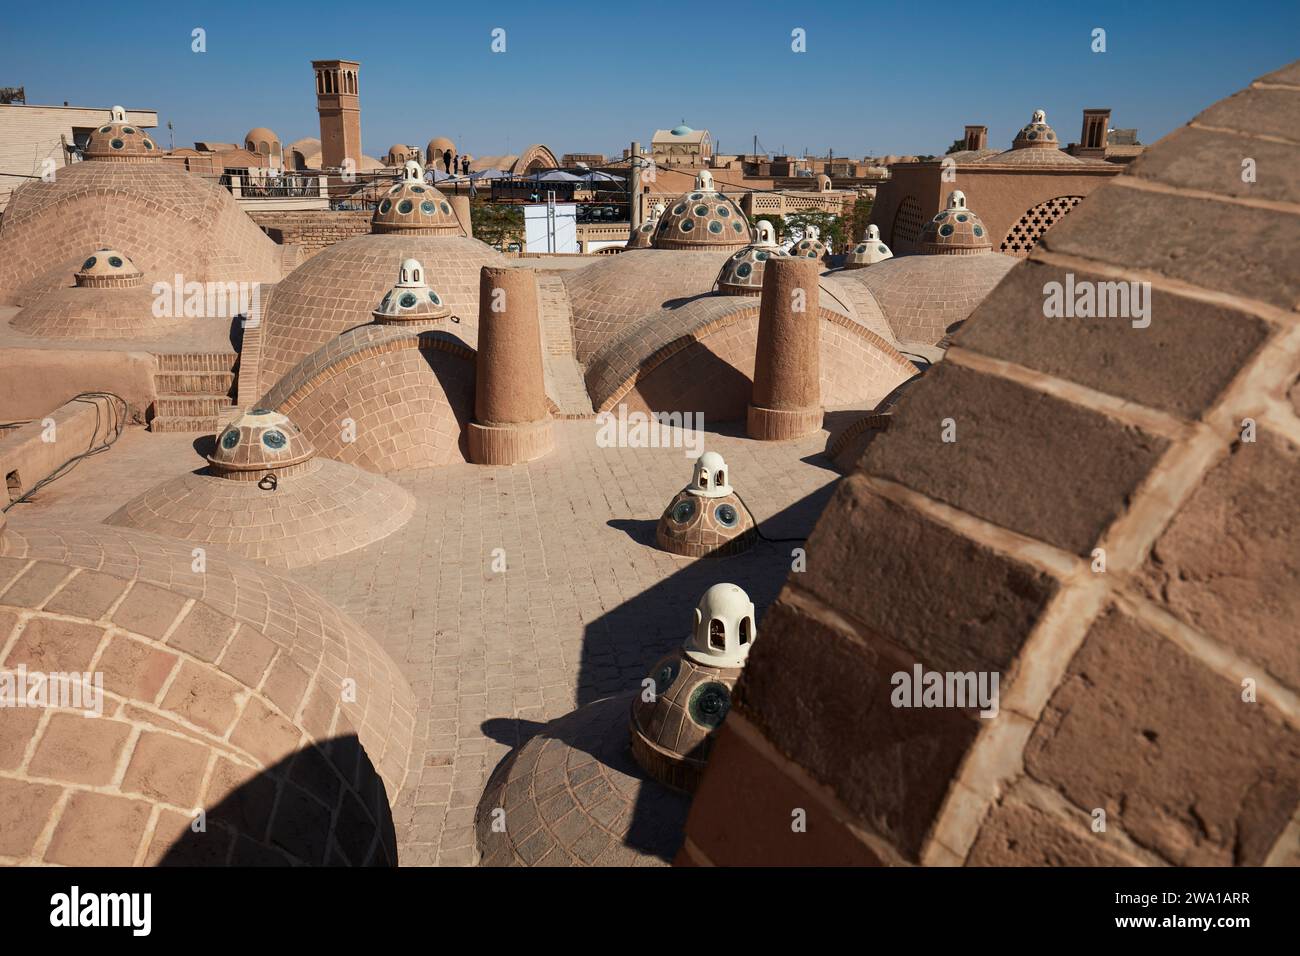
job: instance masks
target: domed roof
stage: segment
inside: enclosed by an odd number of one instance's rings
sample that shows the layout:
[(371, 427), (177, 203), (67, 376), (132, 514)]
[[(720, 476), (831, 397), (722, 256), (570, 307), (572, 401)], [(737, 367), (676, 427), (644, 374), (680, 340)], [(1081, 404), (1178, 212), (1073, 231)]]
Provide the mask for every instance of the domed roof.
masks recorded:
[(707, 452), (696, 459), (691, 482), (672, 499), (659, 520), (656, 531), (656, 541), (661, 548), (672, 553), (692, 557), (719, 557), (738, 553), (751, 547), (757, 538), (753, 518), (730, 485), (730, 471), (723, 457), (715, 452)]
[(269, 144), (279, 144), (281, 139), (271, 130), (265, 127), (255, 127), (247, 132), (243, 140), (246, 147), (252, 151), (256, 151), (256, 144), (260, 142), (265, 142)]
[[(312, 455), (307, 439), (281, 414), (256, 409), (219, 434), (211, 469), (178, 475), (138, 495), (105, 520), (105, 524), (138, 529), (189, 541), (209, 543), (276, 568), (296, 568), (360, 548), (386, 537), (407, 522), (415, 507), (410, 493), (384, 478), (347, 464)], [(240, 458), (239, 468), (248, 468), (260, 457), (263, 465), (252, 470), (229, 470), (229, 464), (217, 464), (217, 455)], [(309, 457), (283, 463), (272, 456), (290, 451), (307, 453)], [(285, 437), (285, 447), (276, 451), (266, 443), (278, 433)]]
[(656, 203), (651, 217), (636, 229), (631, 231), (627, 242), (623, 248), (628, 249), (652, 248), (654, 234), (657, 229), (659, 221), (667, 207), (662, 203)]
[(1057, 165), (1072, 166), (1094, 165), (1105, 161), (1075, 157), (1061, 149), (1061, 145), (1054, 130), (1047, 124), (1044, 110), (1035, 110), (1029, 123), (1020, 130), (1015, 137), (1011, 149), (974, 158), (973, 163), (977, 165), (1049, 166)]
[(440, 155), (448, 149), (455, 153), (457, 152), (456, 146), (452, 140), (444, 137), (435, 137), (429, 141), (426, 147), (426, 151), (430, 153), (435, 151)]
[(74, 275), (94, 250), (108, 248), (126, 252), (147, 278), (172, 282), (178, 272), (189, 282), (276, 282), (282, 277), (286, 246), (277, 245), (244, 211), (228, 189), (171, 163), (150, 161), (146, 167), (120, 162), (81, 161), (59, 169), (52, 181), (30, 180), (15, 189), (0, 224), (0, 304), (26, 305), (45, 292), (72, 286)]
[(774, 228), (768, 220), (761, 220), (757, 225), (758, 238), (755, 242), (735, 253), (725, 261), (718, 275), (717, 282), (719, 292), (731, 295), (746, 295), (755, 296), (761, 294), (765, 262), (774, 256), (786, 256), (785, 252), (776, 245)]
[(948, 207), (937, 214), (923, 226), (919, 239), (919, 249), (923, 254), (962, 255), (985, 253), (991, 251), (991, 243), (985, 227), (977, 215), (967, 208), (965, 194), (958, 189), (949, 194)]
[(819, 239), (819, 230), (814, 226), (808, 226), (804, 238), (794, 244), (789, 251), (789, 255), (798, 258), (820, 259), (827, 254), (827, 246)]
[(401, 264), (397, 283), (384, 297), (372, 314), (376, 322), (391, 324), (432, 321), (450, 316), (451, 310), (444, 300), (425, 283), (425, 269), (417, 259), (407, 258)]
[(111, 120), (97, 128), (91, 133), (83, 153), (86, 159), (126, 162), (139, 162), (160, 158), (160, 152), (152, 139), (139, 128), (127, 122), (126, 113), (122, 106), (114, 106), (111, 111)]
[(697, 176), (694, 190), (679, 197), (660, 219), (653, 243), (656, 249), (689, 249), (705, 247), (733, 247), (746, 245), (753, 240), (747, 218), (735, 202), (714, 189), (712, 174), (703, 169)]
[(631, 739), (633, 755), (646, 771), (666, 785), (689, 792), (696, 788), (716, 732), (730, 708), (733, 690), (756, 634), (754, 605), (742, 589), (733, 584), (717, 584), (705, 592), (698, 605), (694, 631), (681, 650), (669, 654), (656, 663), (649, 674), (649, 694), (637, 695), (632, 704)]
[(215, 473), (227, 478), (248, 480), (257, 478), (266, 472), (286, 468), (303, 463), (315, 455), (315, 448), (286, 415), (264, 408), (256, 408), (235, 420), (218, 436), (215, 449), (208, 459)]
[(1020, 259), (996, 252), (981, 255), (958, 255), (954, 256), (914, 255), (895, 257), (877, 263), (869, 268), (835, 273), (841, 286), (860, 283), (868, 289), (878, 304), (897, 342), (936, 345), (959, 323), (965, 320)]
[(1012, 149), (1030, 148), (1049, 149), (1060, 149), (1060, 144), (1052, 127), (1047, 124), (1044, 111), (1040, 109), (1034, 111), (1030, 122), (1019, 131), (1013, 140)]
[[(5, 827), (5, 854), (9, 862), (90, 866), (172, 863), (241, 864), (397, 864), (391, 809), (408, 780), (416, 702), (400, 669), (365, 630), (306, 586), (213, 547), (204, 553), (198, 574), (193, 543), (88, 521), (66, 526), (23, 517), (0, 533), (0, 632), (22, 619), (0, 671), (25, 667), (57, 675), (86, 673), (95, 652), (94, 698), (52, 700), (38, 722), (5, 712), (2, 737), (6, 756), (28, 754), (30, 759), (5, 762), (6, 825), (21, 816), (21, 828)], [(207, 811), (207, 830), (195, 835), (192, 808)], [(354, 681), (356, 694), (338, 692), (343, 681)]]
[[(393, 286), (393, 265), (411, 257), (424, 265), (425, 281), (461, 320), (456, 333), (471, 347), (477, 340), (480, 268), (506, 264), (504, 255), (477, 239), (426, 231), (407, 234), (362, 235), (337, 242), (307, 260), (277, 284), (264, 309), (262, 362), (257, 394), (263, 394), (300, 361), (351, 328), (373, 325), (376, 306)], [(601, 257), (600, 262), (612, 262), (621, 256)]]
[(462, 231), (459, 220), (445, 196), (433, 186), (425, 182), (423, 169), (418, 162), (409, 159), (404, 165), (403, 178), (388, 190), (376, 208), (371, 221), (372, 233), (383, 233), (447, 235), (460, 235)]
[(130, 287), (139, 285), (143, 274), (125, 255), (113, 249), (103, 248), (97, 250), (88, 257), (74, 275), (75, 284), (80, 287)]
[(671, 134), (677, 136), (684, 136), (692, 134), (694, 131), (689, 125), (681, 124), (669, 130)]
[(867, 228), (862, 241), (850, 248), (845, 257), (843, 265), (844, 269), (853, 269), (862, 268), (893, 257), (893, 253), (880, 238), (879, 229), (875, 224), (870, 224)]

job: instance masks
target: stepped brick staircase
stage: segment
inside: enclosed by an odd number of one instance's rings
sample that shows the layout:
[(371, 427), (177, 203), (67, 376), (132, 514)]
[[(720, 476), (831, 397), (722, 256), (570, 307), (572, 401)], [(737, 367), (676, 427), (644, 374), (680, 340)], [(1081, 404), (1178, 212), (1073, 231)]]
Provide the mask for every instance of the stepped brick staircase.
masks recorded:
[(233, 351), (222, 352), (158, 354), (154, 380), (157, 397), (149, 424), (150, 430), (156, 432), (216, 432), (235, 415), (237, 410), (231, 398), (238, 355)]

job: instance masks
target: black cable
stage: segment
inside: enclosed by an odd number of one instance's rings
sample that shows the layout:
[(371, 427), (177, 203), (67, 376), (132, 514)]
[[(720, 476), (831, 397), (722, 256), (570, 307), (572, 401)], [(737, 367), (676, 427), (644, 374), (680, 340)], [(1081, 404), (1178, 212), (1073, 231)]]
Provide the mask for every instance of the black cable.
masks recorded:
[(770, 543), (785, 543), (802, 542), (807, 540), (807, 536), (782, 538), (771, 538), (764, 534), (759, 526), (759, 521), (741, 495), (733, 489), (733, 493), (749, 515), (754, 524), (754, 529), (759, 538), (764, 541)]
[[(1, 511), (6, 511), (18, 504), (28, 502), (37, 491), (73, 470), (82, 460), (107, 451), (120, 437), (124, 430), (128, 403), (115, 393), (98, 391), (78, 393), (70, 401), (90, 402), (96, 408), (96, 422), (88, 449), (70, 458), (36, 483), (23, 495), (6, 505)], [(101, 407), (96, 399), (107, 399), (110, 414), (109, 429), (102, 444), (96, 445), (103, 419)]]

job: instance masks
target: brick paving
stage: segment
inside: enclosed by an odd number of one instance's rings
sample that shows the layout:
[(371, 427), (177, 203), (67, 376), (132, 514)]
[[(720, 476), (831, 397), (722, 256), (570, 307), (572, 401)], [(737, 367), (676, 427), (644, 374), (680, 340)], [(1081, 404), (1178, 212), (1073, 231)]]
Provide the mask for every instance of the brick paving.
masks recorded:
[[(692, 474), (684, 448), (598, 448), (595, 421), (555, 422), (556, 451), (542, 460), (507, 468), (486, 468), (463, 463), (386, 475), (416, 498), (415, 512), (406, 526), (379, 543), (288, 573), (352, 616), (389, 653), (410, 683), (416, 700), (415, 767), (393, 802), (400, 856), (404, 864), (467, 865), (474, 861), (474, 811), (492, 770), (508, 752), (551, 720), (589, 702), (635, 689), (653, 662), (686, 637), (694, 605), (709, 585), (728, 579), (744, 586), (758, 607), (761, 636), (763, 612), (790, 570), (792, 543), (761, 543), (741, 556), (691, 561), (653, 548), (656, 519)], [(705, 447), (726, 457), (734, 484), (769, 537), (795, 537), (811, 530), (837, 476), (824, 456), (826, 432), (794, 442), (767, 444), (745, 440), (732, 425), (706, 434)], [(131, 428), (110, 453), (88, 460), (21, 509), (21, 516), (46, 514), (68, 524), (101, 521), (134, 495), (202, 464), (191, 436), (152, 434)], [(505, 561), (505, 571), (492, 570), (497, 547)]]

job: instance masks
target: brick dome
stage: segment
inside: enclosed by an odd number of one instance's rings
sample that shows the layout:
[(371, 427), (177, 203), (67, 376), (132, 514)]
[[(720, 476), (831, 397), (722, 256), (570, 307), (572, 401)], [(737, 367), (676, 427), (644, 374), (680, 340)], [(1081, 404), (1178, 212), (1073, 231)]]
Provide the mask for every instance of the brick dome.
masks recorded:
[(705, 452), (695, 463), (691, 482), (674, 496), (660, 518), (656, 530), (656, 541), (662, 549), (676, 554), (693, 557), (716, 557), (738, 553), (751, 547), (757, 539), (753, 518), (730, 484), (731, 472), (722, 456), (714, 452)]
[(445, 300), (426, 284), (423, 267), (417, 259), (406, 259), (400, 265), (397, 284), (385, 294), (378, 307), (371, 314), (376, 322), (383, 324), (423, 323), (450, 317), (451, 311)]
[(732, 692), (757, 634), (755, 609), (746, 592), (732, 583), (712, 585), (700, 599), (690, 635), (682, 647), (659, 660), (650, 670), (651, 687), (633, 700), (631, 711), (631, 744), (634, 757), (656, 780), (676, 789), (693, 792), (703, 771), (716, 729), (721, 726), (730, 706)]
[(657, 783), (634, 759), (628, 742), (628, 716), (631, 694), (597, 700), (553, 721), (502, 761), (490, 778), (477, 806), (475, 826), (479, 866), (668, 866), (680, 845), (689, 804), (686, 795)]
[[(702, 866), (1294, 866), (1300, 863), (1295, 817), (1300, 794), (1300, 646), (1295, 639), (1300, 607), (1300, 368), (1295, 347), (1300, 258), (1285, 252), (1300, 236), (1293, 184), (1274, 183), (1273, 201), (1244, 201), (1261, 186), (1241, 183), (1239, 158), (1272, 137), (1277, 164), (1300, 158), (1291, 130), (1300, 101), (1300, 63), (1292, 63), (1212, 106), (1161, 140), (1053, 228), (983, 301), (941, 361), (908, 390), (884, 431), (839, 484), (807, 542), (808, 561), (764, 614), (764, 637), (749, 659), (693, 804), (681, 862)], [(1147, 318), (1044, 317), (1045, 289), (1072, 283), (1150, 284)], [(921, 673), (987, 679), (1001, 704), (992, 708), (948, 691), (936, 709), (897, 693)], [(912, 256), (859, 271), (865, 280), (910, 260), (944, 263), (940, 257)], [(1207, 235), (1232, 235), (1209, 256), (1197, 255)], [(957, 441), (939, 441), (939, 421), (954, 415)], [(807, 808), (805, 833), (789, 828), (791, 806)], [(991, 255), (949, 259), (952, 265), (987, 262)], [(737, 793), (749, 796), (743, 817), (735, 812)]]
[(775, 242), (775, 232), (770, 222), (763, 220), (757, 224), (757, 241), (730, 256), (724, 263), (717, 277), (718, 291), (724, 294), (758, 296), (761, 292), (765, 263), (770, 257), (787, 255)]
[(455, 235), (430, 235), (427, 231), (416, 235), (365, 235), (334, 243), (297, 268), (275, 287), (264, 307), (263, 352), (260, 387), (264, 392), (302, 360), (349, 329), (373, 323), (373, 311), (393, 285), (393, 268), (406, 259), (415, 259), (424, 266), (426, 284), (436, 291), (459, 322), (454, 325), (458, 336), (471, 346), (476, 345), (480, 267), (501, 265), (506, 262), (502, 254), (479, 240)]
[(836, 273), (840, 285), (860, 283), (866, 287), (880, 307), (896, 341), (936, 346), (957, 325), (968, 317), (1018, 261), (1015, 257), (989, 252), (983, 255), (915, 255), (890, 258), (865, 269)]
[(275, 282), (281, 278), (284, 248), (273, 242), (240, 207), (227, 189), (170, 163), (160, 162), (143, 165), (89, 161), (61, 168), (52, 182), (32, 180), (16, 188), (0, 222), (0, 304), (28, 304), (42, 293), (72, 285), (74, 276), (95, 250), (106, 248), (128, 253), (131, 261), (143, 274), (142, 284), (148, 288), (156, 281), (174, 282), (179, 272), (186, 282)]
[(418, 162), (406, 161), (403, 178), (387, 190), (378, 203), (371, 220), (371, 233), (380, 234), (388, 233), (462, 236), (463, 231), (459, 220), (443, 193), (424, 180), (424, 171)]
[[(473, 412), (475, 397), (475, 354), (454, 331), (410, 323), (390, 324), (368, 323), (337, 336), (293, 366), (261, 400), (259, 404), (292, 415), (322, 455), (375, 472), (431, 467), (466, 460), (464, 429)], [(345, 420), (353, 423), (348, 430), (339, 425)]]
[(415, 500), (403, 489), (382, 478), (330, 459), (315, 457), (311, 444), (285, 415), (258, 408), (237, 420), (218, 435), (208, 471), (179, 475), (131, 500), (106, 520), (107, 524), (139, 529), (195, 542), (209, 543), (278, 568), (295, 568), (363, 547), (392, 533), (409, 520)]
[(730, 253), (726, 248), (696, 248), (671, 251), (656, 248), (630, 251), (602, 259), (584, 268), (563, 273), (561, 279), (570, 297), (576, 353), (580, 362), (585, 362), (601, 347), (635, 322), (655, 310), (666, 309), (712, 291), (720, 268)]
[(1040, 109), (1033, 112), (1030, 122), (1019, 131), (1013, 140), (1012, 149), (1034, 148), (1039, 149), (1059, 149), (1060, 145), (1055, 132), (1052, 127), (1047, 124), (1044, 111)]
[(141, 129), (127, 122), (125, 110), (119, 106), (114, 106), (111, 111), (111, 121), (93, 130), (83, 151), (85, 158), (91, 160), (131, 163), (155, 161), (160, 158), (160, 151), (150, 137)]
[(645, 222), (635, 230), (631, 230), (628, 240), (624, 247), (626, 250), (652, 248), (654, 234), (658, 226), (658, 219), (654, 218)]
[[(414, 699), (396, 666), (364, 630), (309, 589), (213, 548), (197, 558), (192, 544), (104, 525), (67, 527), (26, 520), (0, 533), (0, 667), (13, 679), (30, 672), (91, 675), (79, 698), (65, 697), (55, 707), (6, 709), (0, 725), (0, 857), (8, 863), (116, 866), (180, 863), (394, 865), (397, 861), (390, 805), (405, 784), (412, 753)], [(198, 810), (205, 812), (202, 833), (192, 828)], [(103, 716), (88, 720), (82, 712), (97, 709)]]
[(1054, 130), (1046, 123), (1044, 110), (1035, 110), (1029, 123), (1017, 133), (1010, 150), (990, 153), (973, 158), (973, 163), (979, 165), (1049, 166), (1070, 166), (1091, 165), (1102, 161), (1075, 157), (1063, 150)]
[(129, 258), (114, 249), (98, 249), (86, 257), (74, 275), (75, 285), (46, 292), (11, 319), (11, 327), (43, 338), (60, 339), (119, 339), (161, 334), (178, 327), (180, 320), (154, 314), (154, 293), (142, 283), (143, 275)]
[(714, 189), (712, 176), (706, 169), (697, 174), (694, 190), (681, 196), (671, 204), (659, 221), (653, 240), (654, 248), (662, 249), (731, 248), (747, 245), (753, 240), (747, 219), (737, 203)]
[(435, 137), (428, 142), (425, 153), (427, 163), (431, 166), (435, 166), (441, 163), (444, 152), (450, 150), (454, 158), (459, 153), (453, 141), (444, 137)]
[(286, 416), (266, 408), (256, 408), (241, 416), (225, 428), (217, 437), (215, 450), (207, 458), (215, 473), (240, 480), (247, 480), (245, 476), (261, 475), (269, 471), (285, 469), (303, 463), (315, 455), (315, 449), (299, 430)]
[(893, 253), (889, 248), (880, 238), (879, 228), (873, 224), (868, 226), (861, 242), (850, 248), (844, 257), (843, 268), (847, 270), (859, 269), (893, 257)]
[(251, 152), (269, 156), (278, 156), (281, 152), (281, 142), (278, 136), (271, 129), (264, 127), (257, 127), (248, 131), (243, 140), (245, 149)]
[(964, 193), (955, 189), (949, 195), (947, 208), (939, 212), (923, 226), (919, 239), (919, 249), (923, 254), (938, 255), (970, 255), (991, 252), (991, 242), (982, 220), (967, 207)]
[(88, 257), (74, 275), (76, 286), (84, 288), (128, 288), (138, 286), (143, 274), (126, 256), (116, 250), (104, 248), (97, 250)]
[(796, 242), (789, 251), (790, 256), (798, 258), (821, 259), (827, 255), (827, 248), (817, 235), (815, 228), (811, 228), (811, 235)]

